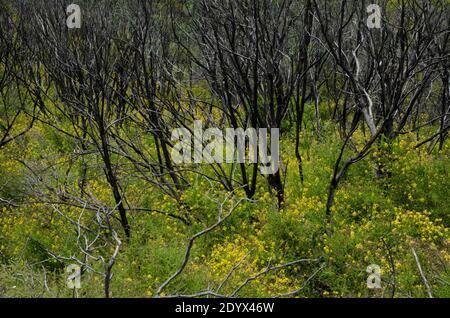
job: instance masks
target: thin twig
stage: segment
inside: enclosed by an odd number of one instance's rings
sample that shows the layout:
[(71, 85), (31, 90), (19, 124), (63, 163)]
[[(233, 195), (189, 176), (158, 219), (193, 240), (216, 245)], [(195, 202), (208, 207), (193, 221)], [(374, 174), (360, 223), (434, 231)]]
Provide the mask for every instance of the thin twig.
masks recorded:
[(418, 269), (422, 279), (427, 291), (429, 298), (433, 298), (431, 287), (428, 282), (428, 281), (425, 276), (420, 263), (419, 260), (419, 259), (414, 248), (412, 247), (411, 249), (415, 259)]

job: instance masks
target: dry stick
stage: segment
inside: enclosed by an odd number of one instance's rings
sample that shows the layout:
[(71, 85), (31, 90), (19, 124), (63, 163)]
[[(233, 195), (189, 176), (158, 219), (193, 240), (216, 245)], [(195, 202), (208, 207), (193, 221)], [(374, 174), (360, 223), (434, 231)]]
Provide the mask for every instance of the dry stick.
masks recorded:
[(20, 206), (14, 203), (13, 202), (12, 200), (8, 200), (0, 197), (0, 203), (4, 203), (13, 207), (18, 207)]
[(122, 244), (121, 240), (116, 236), (118, 235), (114, 233), (114, 238), (116, 241), (116, 246), (113, 254), (110, 259), (105, 271), (104, 280), (104, 288), (105, 298), (109, 298), (110, 296), (110, 284), (112, 277), (112, 269), (116, 261), (117, 256), (119, 252), (120, 248)]
[(120, 249), (122, 245), (122, 242), (118, 236), (116, 231), (112, 228), (109, 218), (113, 213), (118, 206), (118, 205), (114, 209), (108, 212), (105, 219), (107, 223), (108, 227), (108, 228), (112, 233), (112, 238), (115, 240), (116, 244), (115, 249), (105, 269), (104, 278), (104, 290), (105, 298), (110, 298), (110, 283), (112, 279), (112, 269), (116, 262), (116, 259), (118, 255)]
[(280, 294), (276, 297), (290, 297), (295, 295), (299, 293), (304, 290), (308, 283), (320, 272), (325, 268), (326, 264), (324, 263), (310, 276), (308, 277), (299, 289), (287, 293), (281, 294)]
[[(196, 239), (212, 231), (216, 228), (220, 226), (233, 212), (241, 202), (246, 199), (240, 199), (229, 211), (223, 218), (220, 210), (217, 222), (211, 226), (199, 232), (190, 238), (188, 244), (186, 248), (184, 260), (178, 270), (171, 276), (161, 285), (159, 287), (156, 291), (157, 298), (159, 297), (165, 287), (171, 283), (174, 279), (182, 273), (188, 262), (190, 257), (191, 250)], [(229, 199), (227, 197), (225, 200)], [(221, 208), (224, 206), (222, 204)]]
[(385, 247), (388, 253), (388, 257), (391, 269), (390, 272), (391, 270), (392, 279), (391, 277), (390, 283), (392, 286), (391, 298), (394, 298), (396, 290), (396, 271), (395, 262), (392, 253), (391, 249), (384, 238), (381, 238), (381, 241)]
[(218, 294), (218, 293), (211, 290), (205, 290), (194, 294), (185, 295), (185, 294), (178, 295), (164, 296), (159, 296), (159, 298), (195, 298), (207, 296), (212, 296), (218, 298), (229, 298), (229, 297), (223, 294)]
[(254, 275), (249, 277), (238, 287), (235, 290), (230, 296), (231, 297), (235, 297), (237, 293), (249, 283), (254, 280), (255, 280), (264, 275), (265, 275), (271, 271), (273, 271), (288, 267), (302, 263), (309, 262), (317, 262), (320, 260), (318, 259), (302, 259), (298, 260), (283, 264), (275, 266), (270, 266), (270, 265), (264, 270)]
[(253, 249), (246, 254), (242, 258), (238, 263), (234, 265), (227, 275), (217, 288), (216, 291), (217, 294), (220, 290), (227, 282), (232, 275), (242, 264), (253, 251)]
[(411, 249), (413, 254), (422, 279), (426, 287), (429, 298), (433, 298), (432, 291), (431, 293), (431, 288), (424, 274), (418, 257), (414, 248), (412, 247)]
[(47, 279), (47, 275), (46, 270), (44, 266), (45, 265), (42, 265), (43, 273), (43, 283), (44, 287), (47, 292), (50, 292), (50, 290), (48, 286)]

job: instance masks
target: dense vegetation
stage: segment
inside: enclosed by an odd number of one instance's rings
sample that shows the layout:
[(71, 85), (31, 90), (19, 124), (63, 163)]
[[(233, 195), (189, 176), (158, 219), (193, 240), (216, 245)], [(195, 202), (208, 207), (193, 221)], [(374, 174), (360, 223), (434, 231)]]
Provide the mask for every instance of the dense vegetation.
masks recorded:
[[(164, 296), (301, 297), (450, 297), (450, 203), (450, 145), (447, 140), (450, 124), (450, 5), (448, 0), (376, 1), (382, 9), (382, 29), (367, 27), (369, 1), (289, 0), (79, 1), (83, 19), (81, 29), (67, 29), (65, 2), (55, 1), (0, 1), (0, 297), (160, 297)], [(175, 163), (171, 155), (174, 145), (172, 130), (182, 126), (192, 131), (195, 120), (201, 120), (207, 128), (280, 128), (280, 169), (268, 175), (261, 174), (259, 163)], [(81, 267), (81, 289), (70, 289), (66, 285), (70, 263)], [(380, 288), (368, 289), (368, 265), (380, 266)]]

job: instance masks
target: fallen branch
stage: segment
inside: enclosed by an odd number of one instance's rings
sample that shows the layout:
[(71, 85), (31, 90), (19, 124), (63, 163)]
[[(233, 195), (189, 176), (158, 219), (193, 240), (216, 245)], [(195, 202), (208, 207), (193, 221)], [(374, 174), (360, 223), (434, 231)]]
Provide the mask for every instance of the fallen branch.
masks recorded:
[(429, 298), (433, 298), (431, 287), (428, 282), (428, 281), (425, 276), (420, 263), (419, 260), (419, 259), (414, 248), (412, 247), (411, 249), (415, 259), (418, 269), (424, 284), (426, 287), (427, 293), (429, 297)]

